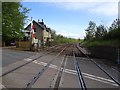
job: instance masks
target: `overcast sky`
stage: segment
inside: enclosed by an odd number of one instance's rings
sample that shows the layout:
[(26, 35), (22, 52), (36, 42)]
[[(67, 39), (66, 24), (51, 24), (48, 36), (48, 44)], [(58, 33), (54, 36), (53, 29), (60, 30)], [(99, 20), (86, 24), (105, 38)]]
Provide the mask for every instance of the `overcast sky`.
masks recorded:
[(115, 19), (118, 17), (118, 1), (120, 0), (114, 0), (114, 2), (111, 0), (102, 0), (101, 2), (96, 0), (84, 0), (84, 2), (81, 0), (61, 0), (57, 1), (53, 0), (49, 0), (49, 3), (48, 0), (29, 0), (29, 3), (28, 0), (23, 0), (22, 4), (26, 7), (31, 9), (30, 13), (28, 15), (30, 20), (30, 17), (33, 17), (34, 20), (38, 21), (39, 18), (40, 22), (42, 18), (43, 19), (46, 25), (51, 28), (55, 30), (56, 30), (57, 34), (61, 34), (68, 37), (79, 38), (84, 38), (85, 34), (85, 30), (88, 26), (89, 21), (94, 21), (97, 25), (102, 24), (109, 26), (113, 21)]

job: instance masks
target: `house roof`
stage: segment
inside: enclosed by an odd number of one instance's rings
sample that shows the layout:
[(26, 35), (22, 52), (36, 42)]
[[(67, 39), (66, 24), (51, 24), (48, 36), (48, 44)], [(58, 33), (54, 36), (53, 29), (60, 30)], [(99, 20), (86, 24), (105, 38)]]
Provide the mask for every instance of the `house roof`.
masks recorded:
[(51, 32), (51, 29), (50, 28), (46, 28), (47, 33), (48, 32)]
[[(33, 20), (33, 23), (35, 23), (40, 27), (44, 29), (44, 25), (41, 24), (36, 22), (37, 21)], [(24, 30), (28, 30), (26, 29), (31, 26), (31, 22), (25, 29), (24, 27)]]
[[(47, 32), (50, 32), (51, 31), (49, 27), (48, 29), (45, 24), (43, 23), (45, 22), (37, 22), (34, 20), (33, 19), (33, 23), (35, 23), (40, 27), (41, 27), (43, 30), (45, 25), (45, 27)], [(30, 24), (23, 30), (27, 30), (27, 28), (31, 26), (31, 22)]]

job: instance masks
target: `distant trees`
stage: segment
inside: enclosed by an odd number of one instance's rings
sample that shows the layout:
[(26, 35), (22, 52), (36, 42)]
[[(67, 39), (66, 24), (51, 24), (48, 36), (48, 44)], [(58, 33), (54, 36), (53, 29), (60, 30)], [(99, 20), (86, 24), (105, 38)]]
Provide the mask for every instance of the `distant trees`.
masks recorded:
[(104, 39), (109, 40), (107, 39), (111, 40), (109, 39), (116, 40), (120, 40), (120, 27), (119, 29), (120, 24), (120, 20), (119, 19), (115, 19), (111, 25), (108, 30), (109, 31), (104, 37)]
[(66, 37), (60, 34), (56, 34), (56, 31), (52, 29), (51, 30), (51, 38), (54, 40), (50, 43), (53, 44), (58, 44), (65, 43), (69, 43), (73, 42), (71, 43), (78, 42), (80, 41), (80, 39), (75, 39)]
[(90, 20), (89, 25), (85, 31), (86, 31), (86, 39), (90, 40), (94, 38), (95, 36), (96, 25), (92, 20), (91, 22)]
[(22, 37), (23, 37), (23, 33), (20, 31), (24, 28), (25, 20), (27, 17), (27, 15), (25, 15), (29, 12), (29, 8), (28, 10), (27, 8), (22, 6), (20, 2), (3, 2), (2, 5), (2, 38), (3, 42), (6, 42), (10, 40), (16, 38), (14, 39), (18, 39)]
[(110, 39), (108, 40), (112, 39), (116, 40), (120, 40), (120, 28), (117, 27), (120, 26), (120, 20), (119, 19), (115, 19), (109, 28), (107, 28), (103, 25), (96, 26), (96, 24), (94, 22), (90, 21), (89, 24), (88, 28), (84, 31), (86, 31), (86, 35), (85, 40), (99, 40), (97, 39), (101, 40), (99, 39), (103, 40), (107, 40)]
[(96, 30), (95, 33), (95, 37), (96, 39), (100, 39), (107, 33), (107, 29), (102, 25), (99, 25)]
[(118, 25), (120, 25), (120, 20), (119, 19), (115, 19), (109, 28), (109, 31), (113, 30), (118, 28)]
[(52, 29), (51, 30), (51, 38), (54, 39), (56, 38), (56, 31)]

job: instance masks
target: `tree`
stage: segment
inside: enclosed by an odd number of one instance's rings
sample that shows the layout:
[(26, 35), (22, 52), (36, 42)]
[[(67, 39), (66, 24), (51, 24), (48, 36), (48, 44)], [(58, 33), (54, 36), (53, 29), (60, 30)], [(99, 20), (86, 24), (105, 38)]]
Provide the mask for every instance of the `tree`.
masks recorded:
[(109, 28), (109, 32), (104, 36), (104, 39), (115, 40), (120, 40), (120, 19), (115, 19)]
[(54, 39), (56, 38), (56, 31), (52, 29), (50, 29), (51, 31), (51, 38)]
[(120, 20), (119, 19), (115, 19), (109, 28), (109, 31), (119, 28), (117, 27), (120, 26)]
[(99, 25), (97, 28), (96, 32), (95, 33), (95, 38), (99, 39), (103, 37), (107, 32), (107, 30), (103, 25)]
[(24, 27), (25, 21), (27, 17), (26, 15), (29, 11), (31, 9), (27, 9), (27, 8), (22, 6), (20, 2), (3, 2), (2, 5), (2, 38), (4, 42), (6, 42), (12, 39), (18, 39), (23, 37), (23, 35), (22, 31)]
[(90, 40), (94, 38), (95, 36), (96, 24), (92, 21), (90, 21), (89, 24), (88, 28), (84, 31), (86, 31), (86, 39)]

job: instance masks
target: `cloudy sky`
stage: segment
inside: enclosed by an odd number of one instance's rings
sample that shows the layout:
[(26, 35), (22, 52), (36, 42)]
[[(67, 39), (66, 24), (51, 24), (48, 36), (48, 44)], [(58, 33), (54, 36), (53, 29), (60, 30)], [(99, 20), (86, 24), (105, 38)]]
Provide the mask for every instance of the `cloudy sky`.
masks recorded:
[(99, 1), (95, 0), (84, 0), (84, 2), (81, 0), (61, 0), (57, 1), (53, 0), (29, 0), (29, 3), (28, 0), (23, 0), (22, 4), (26, 7), (31, 9), (30, 13), (28, 14), (29, 18), (32, 17), (33, 17), (33, 19), (37, 21), (43, 19), (47, 26), (55, 30), (56, 30), (57, 34), (61, 34), (68, 37), (79, 38), (84, 38), (85, 34), (85, 30), (88, 26), (89, 21), (94, 21), (97, 25), (102, 24), (106, 25), (104, 26), (109, 26), (113, 21), (115, 19), (118, 17), (118, 1), (120, 0), (113, 0), (115, 1), (109, 0), (103, 0)]

